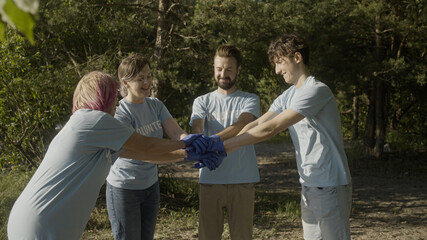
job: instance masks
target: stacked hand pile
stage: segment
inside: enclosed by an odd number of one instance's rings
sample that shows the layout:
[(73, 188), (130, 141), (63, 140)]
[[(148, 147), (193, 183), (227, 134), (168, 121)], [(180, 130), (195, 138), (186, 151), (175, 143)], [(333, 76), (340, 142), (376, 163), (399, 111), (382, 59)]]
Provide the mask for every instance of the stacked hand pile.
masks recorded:
[(201, 134), (188, 134), (185, 138), (181, 139), (186, 145), (187, 158), (184, 159), (187, 160), (197, 161), (194, 167), (199, 169), (200, 168), (207, 167), (210, 171), (214, 170), (220, 166), (223, 160), (227, 155), (222, 142), (219, 136), (215, 135), (208, 137)]

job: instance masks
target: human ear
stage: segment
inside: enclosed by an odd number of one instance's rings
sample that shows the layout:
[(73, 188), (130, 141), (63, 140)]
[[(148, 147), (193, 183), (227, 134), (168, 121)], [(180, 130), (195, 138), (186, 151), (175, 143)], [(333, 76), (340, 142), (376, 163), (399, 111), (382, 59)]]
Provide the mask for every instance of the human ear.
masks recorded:
[(295, 62), (298, 63), (302, 62), (303, 60), (303, 58), (300, 52), (295, 52), (294, 57)]
[(128, 85), (127, 81), (123, 80), (121, 80), (122, 84), (126, 89), (128, 87), (127, 83)]

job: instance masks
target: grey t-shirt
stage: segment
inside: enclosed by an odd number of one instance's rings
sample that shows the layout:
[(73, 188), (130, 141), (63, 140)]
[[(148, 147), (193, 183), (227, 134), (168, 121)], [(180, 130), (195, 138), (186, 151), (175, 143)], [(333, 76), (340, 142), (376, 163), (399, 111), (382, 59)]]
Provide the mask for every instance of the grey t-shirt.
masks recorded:
[[(124, 99), (120, 101), (116, 111), (115, 118), (125, 125), (133, 129), (140, 134), (149, 137), (163, 138), (163, 132), (162, 123), (172, 117), (165, 105), (158, 98), (146, 97), (143, 104), (133, 104)], [(107, 178), (108, 183), (115, 187), (134, 190), (142, 190), (148, 188), (158, 181), (158, 173), (157, 164), (131, 159), (119, 157), (114, 163)]]
[(86, 109), (82, 109), (75, 112), (64, 127), (53, 139), (41, 164), (15, 203), (10, 214), (8, 224), (8, 239), (40, 239), (44, 240), (55, 239), (80, 239), (95, 204), (101, 187), (104, 183), (112, 163), (123, 150), (122, 146), (134, 131), (121, 123), (105, 112)]
[(303, 86), (298, 89), (293, 86), (289, 88), (274, 101), (269, 110), (278, 113), (282, 112), (289, 108), (305, 116), (304, 119), (288, 128), (295, 147), (297, 164), (300, 177), (300, 181), (302, 185), (310, 187), (323, 187), (345, 185), (351, 183), (351, 178), (343, 143), (340, 117), (334, 96), (328, 86), (317, 80), (313, 76), (309, 76), (306, 80)]
[[(208, 136), (218, 133), (235, 123), (240, 115), (245, 112), (250, 113), (256, 117), (259, 117), (260, 111), (260, 101), (257, 95), (238, 90), (230, 95), (223, 95), (215, 91), (209, 93), (196, 98), (193, 104), (193, 111), (191, 117), (190, 126), (195, 119), (204, 119), (204, 134)], [(199, 172), (200, 174), (199, 183), (208, 184), (229, 184), (250, 183), (259, 181), (259, 174), (255, 152), (253, 144), (242, 147), (231, 153), (225, 158), (220, 166), (214, 171), (210, 171), (206, 168), (201, 168)]]

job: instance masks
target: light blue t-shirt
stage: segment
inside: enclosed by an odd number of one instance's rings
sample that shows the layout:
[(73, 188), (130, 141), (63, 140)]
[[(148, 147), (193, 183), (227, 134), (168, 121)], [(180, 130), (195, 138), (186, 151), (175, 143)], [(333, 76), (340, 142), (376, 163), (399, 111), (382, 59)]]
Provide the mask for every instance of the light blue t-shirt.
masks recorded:
[(293, 86), (289, 88), (274, 101), (269, 110), (280, 113), (289, 108), (305, 116), (304, 119), (288, 128), (295, 147), (297, 164), (300, 177), (300, 181), (302, 185), (310, 187), (323, 187), (345, 185), (351, 183), (351, 178), (343, 143), (340, 117), (334, 96), (328, 86), (309, 75), (303, 86), (298, 89)]
[[(133, 129), (140, 134), (149, 137), (163, 138), (163, 132), (162, 123), (172, 117), (165, 105), (161, 101), (156, 98), (146, 97), (143, 104), (133, 104), (124, 99), (120, 101), (115, 114), (115, 118), (125, 125)], [(142, 190), (148, 188), (158, 181), (158, 173), (157, 164), (150, 163), (137, 160), (119, 157), (113, 165), (107, 178), (108, 183), (115, 187), (134, 190)]]
[(97, 199), (101, 187), (104, 183), (112, 162), (123, 151), (122, 146), (134, 131), (121, 123), (105, 112), (86, 109), (82, 109), (75, 112), (64, 127), (53, 139), (43, 160), (26, 187), (14, 204), (9, 217), (8, 226), (8, 236), (10, 240), (21, 239), (38, 239), (42, 240), (59, 239), (80, 239)]
[[(255, 117), (259, 117), (260, 111), (260, 104), (259, 97), (255, 94), (244, 92), (238, 90), (230, 95), (223, 95), (215, 91), (209, 93), (196, 98), (193, 104), (193, 110), (190, 122), (191, 126), (193, 121), (200, 118), (204, 119), (204, 135), (210, 136), (223, 130), (236, 122), (239, 116), (245, 112), (253, 114)], [(248, 145), (240, 148), (227, 156), (216, 170), (210, 172), (206, 167), (199, 170), (199, 183), (210, 184), (231, 184), (259, 182), (259, 174), (255, 152), (253, 145)]]

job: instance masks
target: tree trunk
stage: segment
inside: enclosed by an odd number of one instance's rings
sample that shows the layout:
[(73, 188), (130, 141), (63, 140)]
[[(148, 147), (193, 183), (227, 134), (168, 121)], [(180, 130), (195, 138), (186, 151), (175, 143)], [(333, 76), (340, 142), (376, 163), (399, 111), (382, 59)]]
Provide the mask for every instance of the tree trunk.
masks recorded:
[(170, 4), (170, 0), (159, 0), (158, 5), (157, 29), (154, 55), (156, 64), (156, 72), (157, 72), (156, 76), (153, 80), (153, 85), (151, 93), (151, 96), (159, 98), (161, 94), (160, 89), (161, 82), (163, 81), (162, 77), (161, 70), (163, 70), (162, 59), (164, 55), (166, 47), (168, 28), (169, 22), (168, 24), (167, 11)]
[(359, 136), (358, 126), (359, 122), (359, 101), (358, 86), (356, 86), (355, 89), (355, 94), (353, 98), (352, 110), (353, 114), (353, 123), (352, 136), (352, 140), (357, 140)]
[[(385, 98), (386, 94), (385, 83), (378, 74), (374, 74), (372, 78), (372, 88), (369, 99), (369, 109), (368, 116), (366, 124), (364, 141), (366, 151), (369, 156), (377, 158), (381, 158), (382, 156), (385, 139), (386, 131), (386, 103)], [(375, 20), (375, 44), (374, 57), (379, 67), (384, 57), (382, 53), (381, 31), (380, 29), (379, 16), (377, 16)]]
[(372, 156), (373, 154), (373, 149), (375, 145), (375, 125), (376, 127), (375, 119), (376, 121), (375, 114), (375, 99), (376, 87), (375, 80), (374, 77), (371, 81), (371, 88), (369, 94), (369, 101), (368, 112), (366, 120), (364, 136), (364, 139), (365, 151), (368, 156)]
[(385, 139), (386, 126), (385, 109), (386, 104), (385, 101), (385, 84), (383, 80), (377, 78), (376, 85), (377, 83), (375, 99), (376, 97), (375, 104), (375, 119), (376, 117), (375, 123), (376, 121), (375, 128), (375, 145), (373, 151), (373, 156), (376, 158), (381, 158), (382, 156)]

